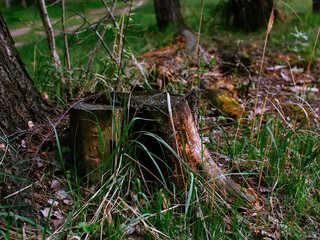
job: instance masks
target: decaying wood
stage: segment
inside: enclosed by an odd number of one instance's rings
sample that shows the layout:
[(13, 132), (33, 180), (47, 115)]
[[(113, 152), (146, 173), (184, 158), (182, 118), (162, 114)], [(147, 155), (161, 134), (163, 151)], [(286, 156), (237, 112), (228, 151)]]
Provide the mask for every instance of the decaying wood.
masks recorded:
[[(77, 171), (83, 172), (81, 173), (87, 176), (87, 180), (91, 183), (95, 183), (100, 180), (103, 171), (102, 164), (108, 161), (114, 147), (117, 143), (117, 134), (121, 129), (120, 125), (122, 122), (122, 111), (118, 108), (112, 108), (112, 106), (97, 104), (89, 104), (83, 103), (78, 105), (70, 111), (70, 118), (72, 141), (72, 145), (73, 155), (77, 161), (74, 166), (77, 166)], [(111, 163), (105, 165), (110, 167)]]
[[(236, 199), (239, 194), (250, 202), (254, 202), (254, 198), (245, 192), (241, 191), (240, 187), (219, 168), (201, 142), (200, 136), (192, 112), (186, 99), (179, 95), (175, 95), (167, 93), (159, 93), (141, 92), (132, 95), (131, 104), (131, 108), (133, 108), (136, 116), (158, 120), (155, 122), (151, 122), (157, 133), (162, 138), (174, 149), (178, 149), (178, 153), (182, 159), (186, 162), (188, 166), (196, 172), (200, 169), (200, 171), (207, 180), (212, 181), (220, 192), (229, 198)], [(179, 168), (179, 163), (176, 162)]]
[[(167, 143), (192, 170), (204, 176), (206, 180), (215, 184), (215, 189), (229, 199), (234, 200), (241, 196), (250, 202), (255, 202), (254, 198), (245, 192), (230, 178), (218, 167), (201, 141), (196, 122), (194, 119), (197, 115), (193, 113), (186, 99), (179, 95), (165, 93), (140, 91), (138, 92), (133, 92), (130, 98), (130, 118), (140, 117), (133, 131), (139, 131), (139, 127), (145, 131), (149, 131), (153, 132)], [(181, 170), (181, 165), (183, 165), (171, 151), (167, 149), (165, 152), (166, 163), (171, 169), (175, 169), (177, 175), (184, 174)], [(98, 101), (106, 102), (107, 97), (100, 95)], [(121, 94), (115, 98), (119, 103), (123, 101)], [(155, 145), (148, 140), (149, 145)]]

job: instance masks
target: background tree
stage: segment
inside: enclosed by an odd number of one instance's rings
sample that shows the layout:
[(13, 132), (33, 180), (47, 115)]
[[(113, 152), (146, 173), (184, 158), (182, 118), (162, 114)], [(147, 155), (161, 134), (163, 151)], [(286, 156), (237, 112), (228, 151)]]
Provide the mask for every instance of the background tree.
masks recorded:
[(5, 0), (6, 6), (8, 8), (12, 6), (16, 6), (23, 5), (21, 6), (25, 7), (29, 6), (35, 3), (34, 2), (33, 0)]
[(0, 10), (0, 122), (1, 136), (4, 134), (9, 135), (15, 132), (19, 129), (24, 129), (28, 128), (28, 121), (37, 122), (45, 119), (47, 115), (51, 110), (47, 103), (43, 99), (33, 84), (31, 78), (27, 72), (21, 59), (15, 47), (4, 18)]
[(180, 29), (184, 27), (184, 23), (183, 18), (181, 13), (180, 4), (179, 0), (154, 0), (154, 5), (157, 21), (158, 28), (162, 31), (163, 31), (171, 24), (175, 25), (178, 29)]
[(320, 0), (313, 0), (313, 6), (312, 4), (313, 8), (313, 12), (318, 13), (320, 13)]
[(226, 13), (228, 25), (231, 19), (231, 24), (234, 28), (248, 32), (255, 31), (263, 27), (267, 26), (268, 21), (274, 2), (273, 0), (231, 0), (228, 4), (226, 9), (227, 15)]

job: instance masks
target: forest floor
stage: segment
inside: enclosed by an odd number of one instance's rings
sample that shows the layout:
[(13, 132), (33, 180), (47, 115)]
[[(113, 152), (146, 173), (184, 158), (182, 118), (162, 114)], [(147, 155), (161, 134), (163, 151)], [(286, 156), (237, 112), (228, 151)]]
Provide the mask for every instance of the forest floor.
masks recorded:
[[(54, 122), (56, 129), (52, 130), (51, 125), (41, 130), (37, 129), (20, 145), (25, 152), (21, 159), (30, 159), (30, 180), (33, 184), (25, 184), (17, 193), (31, 190), (32, 198), (21, 202), (31, 204), (37, 211), (37, 219), (32, 219), (20, 229), (9, 221), (4, 224), (5, 212), (0, 214), (0, 229), (13, 239), (37, 238), (43, 232), (75, 239), (86, 239), (110, 236), (110, 239), (156, 239), (171, 239), (179, 234), (181, 239), (205, 239), (206, 233), (226, 239), (320, 239), (320, 179), (319, 175), (320, 137), (320, 59), (309, 56), (305, 59), (286, 48), (268, 48), (264, 51), (261, 42), (238, 42), (238, 44), (229, 44), (227, 39), (201, 46), (203, 55), (199, 57), (186, 49), (186, 41), (179, 36), (169, 45), (146, 52), (137, 58), (142, 64), (148, 74), (149, 84), (155, 89), (186, 95), (193, 89), (198, 89), (202, 141), (211, 152), (218, 164), (234, 181), (243, 186), (259, 200), (250, 208), (243, 208), (231, 203), (221, 204), (214, 198), (208, 197), (208, 192), (196, 187), (202, 184), (196, 179), (193, 186), (191, 179), (187, 189), (181, 195), (169, 194), (177, 189), (166, 192), (162, 188), (149, 191), (141, 172), (132, 170), (126, 165), (120, 166), (124, 173), (112, 175), (106, 185), (88, 185), (76, 178), (71, 169), (64, 169), (63, 162), (70, 158), (70, 134), (68, 114), (74, 103), (70, 100)], [(32, 28), (23, 28), (10, 31), (15, 36), (27, 34)], [(225, 102), (216, 101), (221, 95), (225, 96)], [(222, 211), (217, 210), (224, 204), (228, 207)], [(90, 13), (99, 14), (101, 10), (97, 9)], [(103, 80), (109, 78), (95, 74)], [(219, 227), (210, 227), (217, 222)], [(209, 61), (203, 63), (203, 56)], [(124, 185), (123, 180), (130, 178)], [(80, 97), (91, 93), (85, 92)], [(111, 231), (119, 231), (118, 235)], [(218, 202), (215, 206), (212, 201)], [(191, 210), (187, 211), (189, 204)], [(127, 157), (125, 152), (123, 159)]]
[[(204, 48), (209, 56), (214, 60), (208, 65), (203, 64), (200, 72), (197, 66), (197, 61), (185, 48), (185, 41), (179, 37), (171, 45), (143, 54), (141, 58), (154, 80), (149, 83), (158, 89), (184, 94), (193, 88), (198, 88), (200, 96), (200, 108), (202, 115), (202, 134), (204, 142), (214, 155), (216, 151), (209, 142), (213, 140), (223, 145), (226, 136), (230, 140), (241, 137), (246, 131), (259, 133), (257, 129), (268, 123), (268, 119), (278, 120), (297, 131), (319, 130), (320, 100), (320, 63), (318, 59), (312, 62), (311, 68), (308, 62), (298, 61), (297, 55), (277, 49), (268, 49), (266, 53), (250, 44), (244, 44), (236, 49), (221, 49), (211, 46)], [(259, 210), (259, 214), (269, 221), (267, 225), (262, 222), (253, 227), (252, 231), (258, 236), (267, 239), (280, 239), (284, 232), (284, 221), (281, 193), (284, 191), (271, 184), (263, 177), (260, 184), (259, 179), (259, 169), (257, 160), (248, 160), (248, 153), (235, 153), (233, 160), (226, 150), (217, 159), (218, 165), (232, 176), (233, 180), (240, 184), (244, 184), (244, 178), (237, 174), (250, 171), (256, 173), (245, 180), (245, 187), (254, 194), (259, 190), (259, 202), (254, 206)], [(49, 228), (53, 231), (60, 231), (74, 205), (75, 198), (68, 190), (68, 181), (64, 180), (59, 169), (51, 169), (50, 164), (37, 161), (33, 173), (37, 178), (37, 188), (33, 190), (35, 204), (41, 217), (49, 218), (51, 223)], [(238, 108), (231, 112), (216, 106), (214, 99), (221, 91), (240, 104), (245, 111)], [(318, 216), (311, 216), (311, 219), (305, 219), (298, 225), (301, 231), (310, 231), (310, 224), (318, 220)], [(248, 209), (240, 213), (249, 219), (256, 217), (256, 211)], [(312, 228), (314, 232), (310, 239), (320, 237), (320, 225), (316, 224)], [(136, 229), (126, 235), (132, 239), (144, 239), (133, 236), (141, 236), (140, 230)], [(69, 135), (64, 129), (69, 124), (67, 119), (59, 128), (62, 135)], [(42, 151), (40, 157), (50, 162), (50, 152)], [(82, 197), (87, 200), (93, 193), (88, 187)], [(268, 207), (270, 195), (273, 195), (272, 213)], [(262, 126), (253, 124), (255, 118), (262, 122)], [(239, 132), (235, 134), (235, 126), (238, 119), (239, 124)], [(291, 163), (282, 170), (290, 172)], [(245, 123), (239, 120), (242, 115), (246, 119)], [(318, 189), (314, 189), (316, 195), (320, 193)], [(274, 138), (278, 137), (274, 131)], [(218, 123), (221, 128), (216, 128)], [(50, 169), (50, 174), (45, 173)], [(54, 141), (54, 135), (50, 141)], [(230, 227), (232, 223), (226, 223)], [(38, 147), (34, 145), (35, 151)]]

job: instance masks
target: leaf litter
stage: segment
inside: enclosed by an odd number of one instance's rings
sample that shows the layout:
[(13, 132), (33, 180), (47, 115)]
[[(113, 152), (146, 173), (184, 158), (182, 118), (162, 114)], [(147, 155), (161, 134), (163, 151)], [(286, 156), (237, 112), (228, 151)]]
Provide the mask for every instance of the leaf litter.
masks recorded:
[[(249, 114), (248, 119), (252, 119), (254, 114), (261, 116), (266, 114), (275, 115), (279, 112), (288, 123), (294, 115), (298, 116), (297, 121), (303, 126), (307, 120), (315, 129), (319, 129), (320, 103), (320, 59), (314, 60), (312, 70), (308, 72), (308, 64), (298, 61), (298, 56), (290, 52), (269, 49), (265, 57), (262, 70), (259, 89), (259, 75), (262, 52), (251, 45), (247, 44), (242, 46), (237, 50), (221, 50), (211, 47), (209, 54), (213, 57), (212, 61), (215, 65), (200, 64), (200, 66), (195, 64), (185, 51), (185, 43), (182, 38), (177, 38), (175, 43), (142, 55), (141, 59), (145, 62), (152, 75), (154, 85), (161, 89), (182, 93), (186, 93), (195, 87), (199, 89), (200, 99), (200, 107), (203, 111), (202, 117), (204, 124), (203, 129), (205, 142), (210, 142), (210, 133), (214, 133), (215, 141), (223, 141), (223, 135), (215, 133), (215, 122), (219, 121), (221, 112), (212, 111), (212, 104), (210, 104), (210, 91), (218, 89), (226, 91), (230, 96), (234, 97)], [(263, 217), (268, 224), (260, 222), (252, 227), (255, 236), (265, 239), (279, 239), (284, 236), (288, 236), (288, 225), (283, 222), (284, 218), (282, 213), (283, 209), (279, 202), (280, 195), (274, 193), (273, 189), (263, 180), (259, 189), (259, 201), (253, 210), (248, 210), (243, 214), (253, 218)], [(245, 172), (257, 163), (252, 160), (248, 161), (244, 159), (232, 159), (234, 168), (229, 169), (231, 160), (227, 157), (215, 157), (220, 167), (231, 173), (238, 173)], [(245, 184), (245, 187), (255, 195), (258, 184), (258, 170), (257, 174), (245, 179), (241, 177), (231, 177), (240, 184)], [(234, 128), (229, 125), (236, 120), (229, 116), (225, 116), (227, 121), (219, 123), (225, 133), (231, 136)], [(318, 226), (318, 233), (312, 237), (320, 237), (320, 229)], [(258, 97), (257, 108), (253, 109), (256, 99)], [(219, 154), (212, 149), (211, 155)], [(271, 212), (266, 203), (271, 203)], [(247, 59), (242, 58), (244, 52)]]

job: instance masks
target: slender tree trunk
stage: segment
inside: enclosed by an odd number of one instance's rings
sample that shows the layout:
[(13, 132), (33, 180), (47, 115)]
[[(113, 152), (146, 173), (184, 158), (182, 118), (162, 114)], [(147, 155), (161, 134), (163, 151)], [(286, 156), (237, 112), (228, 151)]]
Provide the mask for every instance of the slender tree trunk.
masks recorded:
[(23, 63), (14, 45), (14, 42), (10, 34), (3, 16), (0, 11), (0, 128), (1, 130), (0, 135), (3, 136), (3, 131), (6, 135), (10, 135), (20, 129), (24, 129), (28, 128), (28, 121), (36, 122), (45, 118), (50, 109), (33, 84), (31, 79), (25, 68)]
[(10, 6), (10, 0), (6, 0), (6, 7), (9, 8)]
[(313, 0), (313, 12), (318, 13), (320, 13), (320, 0)]
[(56, 48), (54, 31), (49, 17), (45, 3), (45, 0), (37, 0), (36, 2), (43, 23), (44, 29), (45, 30), (49, 46), (51, 53), (52, 60), (54, 65), (57, 70), (61, 71), (61, 62)]
[(263, 27), (267, 26), (269, 17), (273, 6), (273, 0), (231, 0), (228, 7), (226, 16), (229, 23), (230, 18), (232, 21), (232, 26), (237, 29), (247, 32), (255, 31)]
[(184, 23), (183, 18), (181, 13), (179, 0), (154, 0), (154, 5), (157, 21), (158, 28), (162, 31), (164, 31), (168, 26), (168, 25), (172, 24), (179, 28), (183, 28), (184, 27)]

